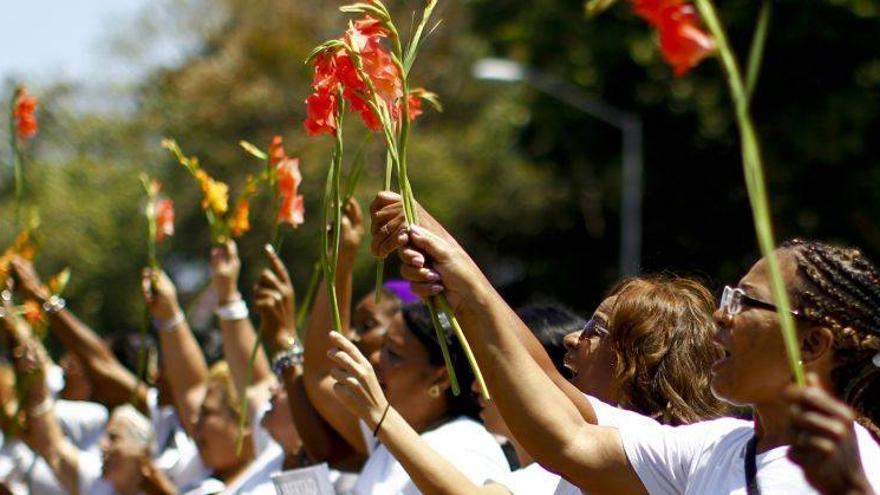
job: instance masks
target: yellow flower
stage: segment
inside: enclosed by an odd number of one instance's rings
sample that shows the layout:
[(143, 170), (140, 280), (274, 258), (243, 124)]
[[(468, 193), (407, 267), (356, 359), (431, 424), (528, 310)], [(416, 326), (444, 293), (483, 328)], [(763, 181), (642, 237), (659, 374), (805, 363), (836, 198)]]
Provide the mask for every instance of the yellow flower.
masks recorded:
[(203, 209), (211, 209), (216, 215), (224, 215), (228, 209), (228, 185), (222, 182), (214, 180), (202, 170), (199, 169), (195, 171), (195, 176), (199, 183), (203, 193), (203, 200), (201, 205)]

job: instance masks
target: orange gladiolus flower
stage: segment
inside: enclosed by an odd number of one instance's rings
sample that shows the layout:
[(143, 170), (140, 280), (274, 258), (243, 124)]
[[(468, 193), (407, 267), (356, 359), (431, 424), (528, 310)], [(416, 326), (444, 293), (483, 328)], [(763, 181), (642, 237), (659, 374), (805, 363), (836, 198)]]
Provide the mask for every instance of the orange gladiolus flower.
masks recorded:
[(170, 199), (164, 198), (157, 201), (155, 206), (156, 224), (157, 225), (156, 238), (157, 242), (162, 242), (166, 237), (174, 235), (174, 224), (175, 216), (173, 206), (173, 201)]
[(298, 194), (298, 188), (302, 181), (298, 159), (286, 158), (277, 166), (277, 190), (278, 194), (281, 199), (281, 204), (277, 216), (277, 222), (281, 224), (285, 222), (291, 224), (294, 228), (304, 223), (304, 201), (302, 196)]
[(36, 98), (28, 95), (26, 88), (21, 87), (16, 91), (16, 95), (13, 110), (13, 117), (15, 121), (17, 136), (22, 140), (29, 139), (35, 136), (38, 131), (38, 125), (37, 120), (34, 114), (38, 103)]
[(211, 209), (216, 215), (223, 215), (228, 209), (228, 185), (222, 182), (214, 180), (205, 172), (201, 169), (195, 170), (195, 176), (201, 187), (203, 194), (203, 200), (201, 204), (203, 209)]
[(233, 215), (230, 224), (230, 229), (232, 237), (239, 237), (250, 230), (249, 215), (249, 201), (245, 199), (239, 201)]
[(40, 304), (32, 300), (28, 300), (23, 303), (24, 316), (26, 320), (29, 324), (33, 325), (40, 322), (43, 318), (42, 308), (41, 308)]
[(274, 136), (270, 144), (269, 149), (269, 161), (270, 165), (275, 166), (280, 162), (286, 157), (283, 147), (282, 140), (282, 136)]

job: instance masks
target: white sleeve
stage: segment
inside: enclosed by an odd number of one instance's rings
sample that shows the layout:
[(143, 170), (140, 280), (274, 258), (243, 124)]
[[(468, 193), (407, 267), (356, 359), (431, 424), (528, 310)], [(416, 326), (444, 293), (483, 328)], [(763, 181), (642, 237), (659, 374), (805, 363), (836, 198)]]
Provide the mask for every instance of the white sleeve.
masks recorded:
[(80, 451), (78, 458), (78, 466), (77, 464), (79, 493), (82, 495), (87, 495), (95, 492), (99, 492), (99, 488), (102, 475), (102, 463), (100, 457), (94, 454)]
[(627, 458), (649, 494), (684, 494), (694, 461), (704, 449), (707, 441), (716, 438), (719, 433), (712, 428), (713, 421), (677, 427), (666, 426), (651, 418), (607, 404), (587, 395), (596, 413), (599, 425), (618, 429)]
[[(481, 486), (489, 479), (505, 479), (509, 473), (509, 466), (497, 441), (487, 431), (475, 431), (483, 426), (474, 422), (473, 434), (468, 432), (471, 428), (458, 428), (454, 430), (424, 437), (431, 447), (476, 485)], [(406, 485), (403, 491), (404, 495), (416, 495), (421, 494), (411, 480)]]
[(60, 400), (56, 403), (55, 412), (62, 429), (65, 434), (78, 449), (86, 450), (98, 441), (103, 432), (108, 420), (108, 411), (104, 406), (93, 402)]
[(504, 486), (512, 495), (533, 495), (550, 494), (554, 493), (558, 484), (560, 483), (561, 477), (548, 471), (541, 467), (538, 463), (535, 462), (525, 467), (510, 473), (505, 477), (498, 480), (492, 479), (485, 484), (495, 483)]

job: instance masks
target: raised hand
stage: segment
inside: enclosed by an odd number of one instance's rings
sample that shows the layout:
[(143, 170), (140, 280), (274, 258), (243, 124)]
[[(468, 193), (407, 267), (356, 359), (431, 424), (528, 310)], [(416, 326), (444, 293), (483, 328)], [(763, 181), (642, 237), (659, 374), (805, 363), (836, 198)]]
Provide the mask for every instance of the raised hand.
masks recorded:
[[(388, 191), (378, 193), (370, 207), (372, 239), (371, 244), (371, 252), (375, 257), (384, 258), (407, 243), (405, 218), (401, 195)], [(431, 216), (420, 204), (416, 203), (416, 207), (418, 215), (418, 224), (435, 233), (451, 244), (457, 245), (457, 243), (438, 221)]]
[(784, 395), (791, 405), (791, 418), (792, 438), (791, 447), (788, 453), (789, 458), (803, 468), (805, 476), (812, 486), (824, 494), (851, 493), (856, 494), (860, 493), (869, 494), (873, 493), (865, 475), (861, 461), (854, 427), (855, 413), (845, 404), (834, 398), (820, 386), (817, 376), (811, 373), (807, 377), (808, 386), (804, 387), (790, 386)]
[(372, 430), (379, 423), (389, 404), (382, 390), (375, 372), (368, 360), (352, 343), (337, 332), (330, 332), (330, 341), (335, 347), (328, 350), (328, 357), (339, 367), (331, 369), (331, 375), (335, 381), (333, 388), (334, 392), (340, 401), (355, 415), (366, 422)]
[(340, 253), (352, 257), (354, 257), (362, 241), (363, 236), (365, 232), (361, 208), (358, 202), (352, 197), (344, 206), (343, 210), (342, 225), (342, 235), (340, 241)]
[(211, 249), (210, 265), (212, 284), (218, 296), (218, 303), (222, 305), (241, 299), (240, 293), (238, 289), (238, 281), (241, 268), (241, 262), (238, 254), (236, 242), (230, 240), (224, 245), (215, 247)]
[(153, 317), (161, 322), (167, 322), (176, 318), (182, 313), (178, 301), (176, 288), (173, 283), (164, 271), (145, 268), (142, 273), (142, 291), (148, 310)]
[(265, 254), (269, 262), (270, 268), (264, 269), (256, 285), (255, 296), (255, 306), (262, 319), (264, 335), (270, 343), (284, 345), (279, 340), (295, 334), (296, 330), (294, 300), (294, 289), (288, 273), (283, 263), (271, 246), (267, 245), (265, 249)]

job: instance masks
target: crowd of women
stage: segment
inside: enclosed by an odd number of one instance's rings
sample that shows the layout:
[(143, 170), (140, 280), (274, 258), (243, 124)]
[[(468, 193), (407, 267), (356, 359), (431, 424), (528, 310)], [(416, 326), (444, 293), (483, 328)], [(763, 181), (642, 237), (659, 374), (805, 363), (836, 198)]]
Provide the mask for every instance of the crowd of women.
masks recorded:
[[(776, 250), (795, 315), (807, 387), (793, 386), (764, 260), (759, 260), (716, 298), (696, 279), (646, 275), (617, 282), (588, 318), (553, 303), (511, 309), (452, 235), (424, 209), (419, 226), (406, 227), (399, 195), (381, 192), (371, 204), (371, 251), (376, 257), (400, 256), (402, 276), (353, 299), (352, 276), (355, 257), (365, 232), (360, 206), (353, 200), (345, 206), (336, 287), (343, 327), (333, 331), (326, 288), (319, 288), (305, 328), (297, 328), (292, 278), (270, 245), (249, 306), (239, 292), (240, 259), (233, 241), (214, 248), (209, 256), (222, 359), (216, 359), (190, 330), (172, 281), (161, 269), (143, 270), (143, 296), (159, 342), (133, 334), (107, 341), (78, 319), (64, 300), (49, 293), (31, 263), (19, 258), (11, 262), (12, 284), (3, 291), (0, 327), (11, 361), (0, 366), (0, 390), (4, 435), (0, 461), (0, 492), (17, 494), (275, 494), (272, 474), (325, 462), (336, 493), (371, 494), (573, 494), (580, 493), (759, 494), (880, 494), (880, 272), (859, 250), (810, 241), (792, 240)], [(461, 345), (443, 320), (444, 336), (435, 331), (430, 312), (421, 300), (443, 293), (454, 310), (484, 376), (491, 400), (483, 398)], [(39, 302), (64, 352), (56, 365), (12, 304), (13, 297)], [(456, 395), (440, 344), (445, 341), (461, 391)], [(259, 330), (252, 324), (250, 310), (258, 314)]]

